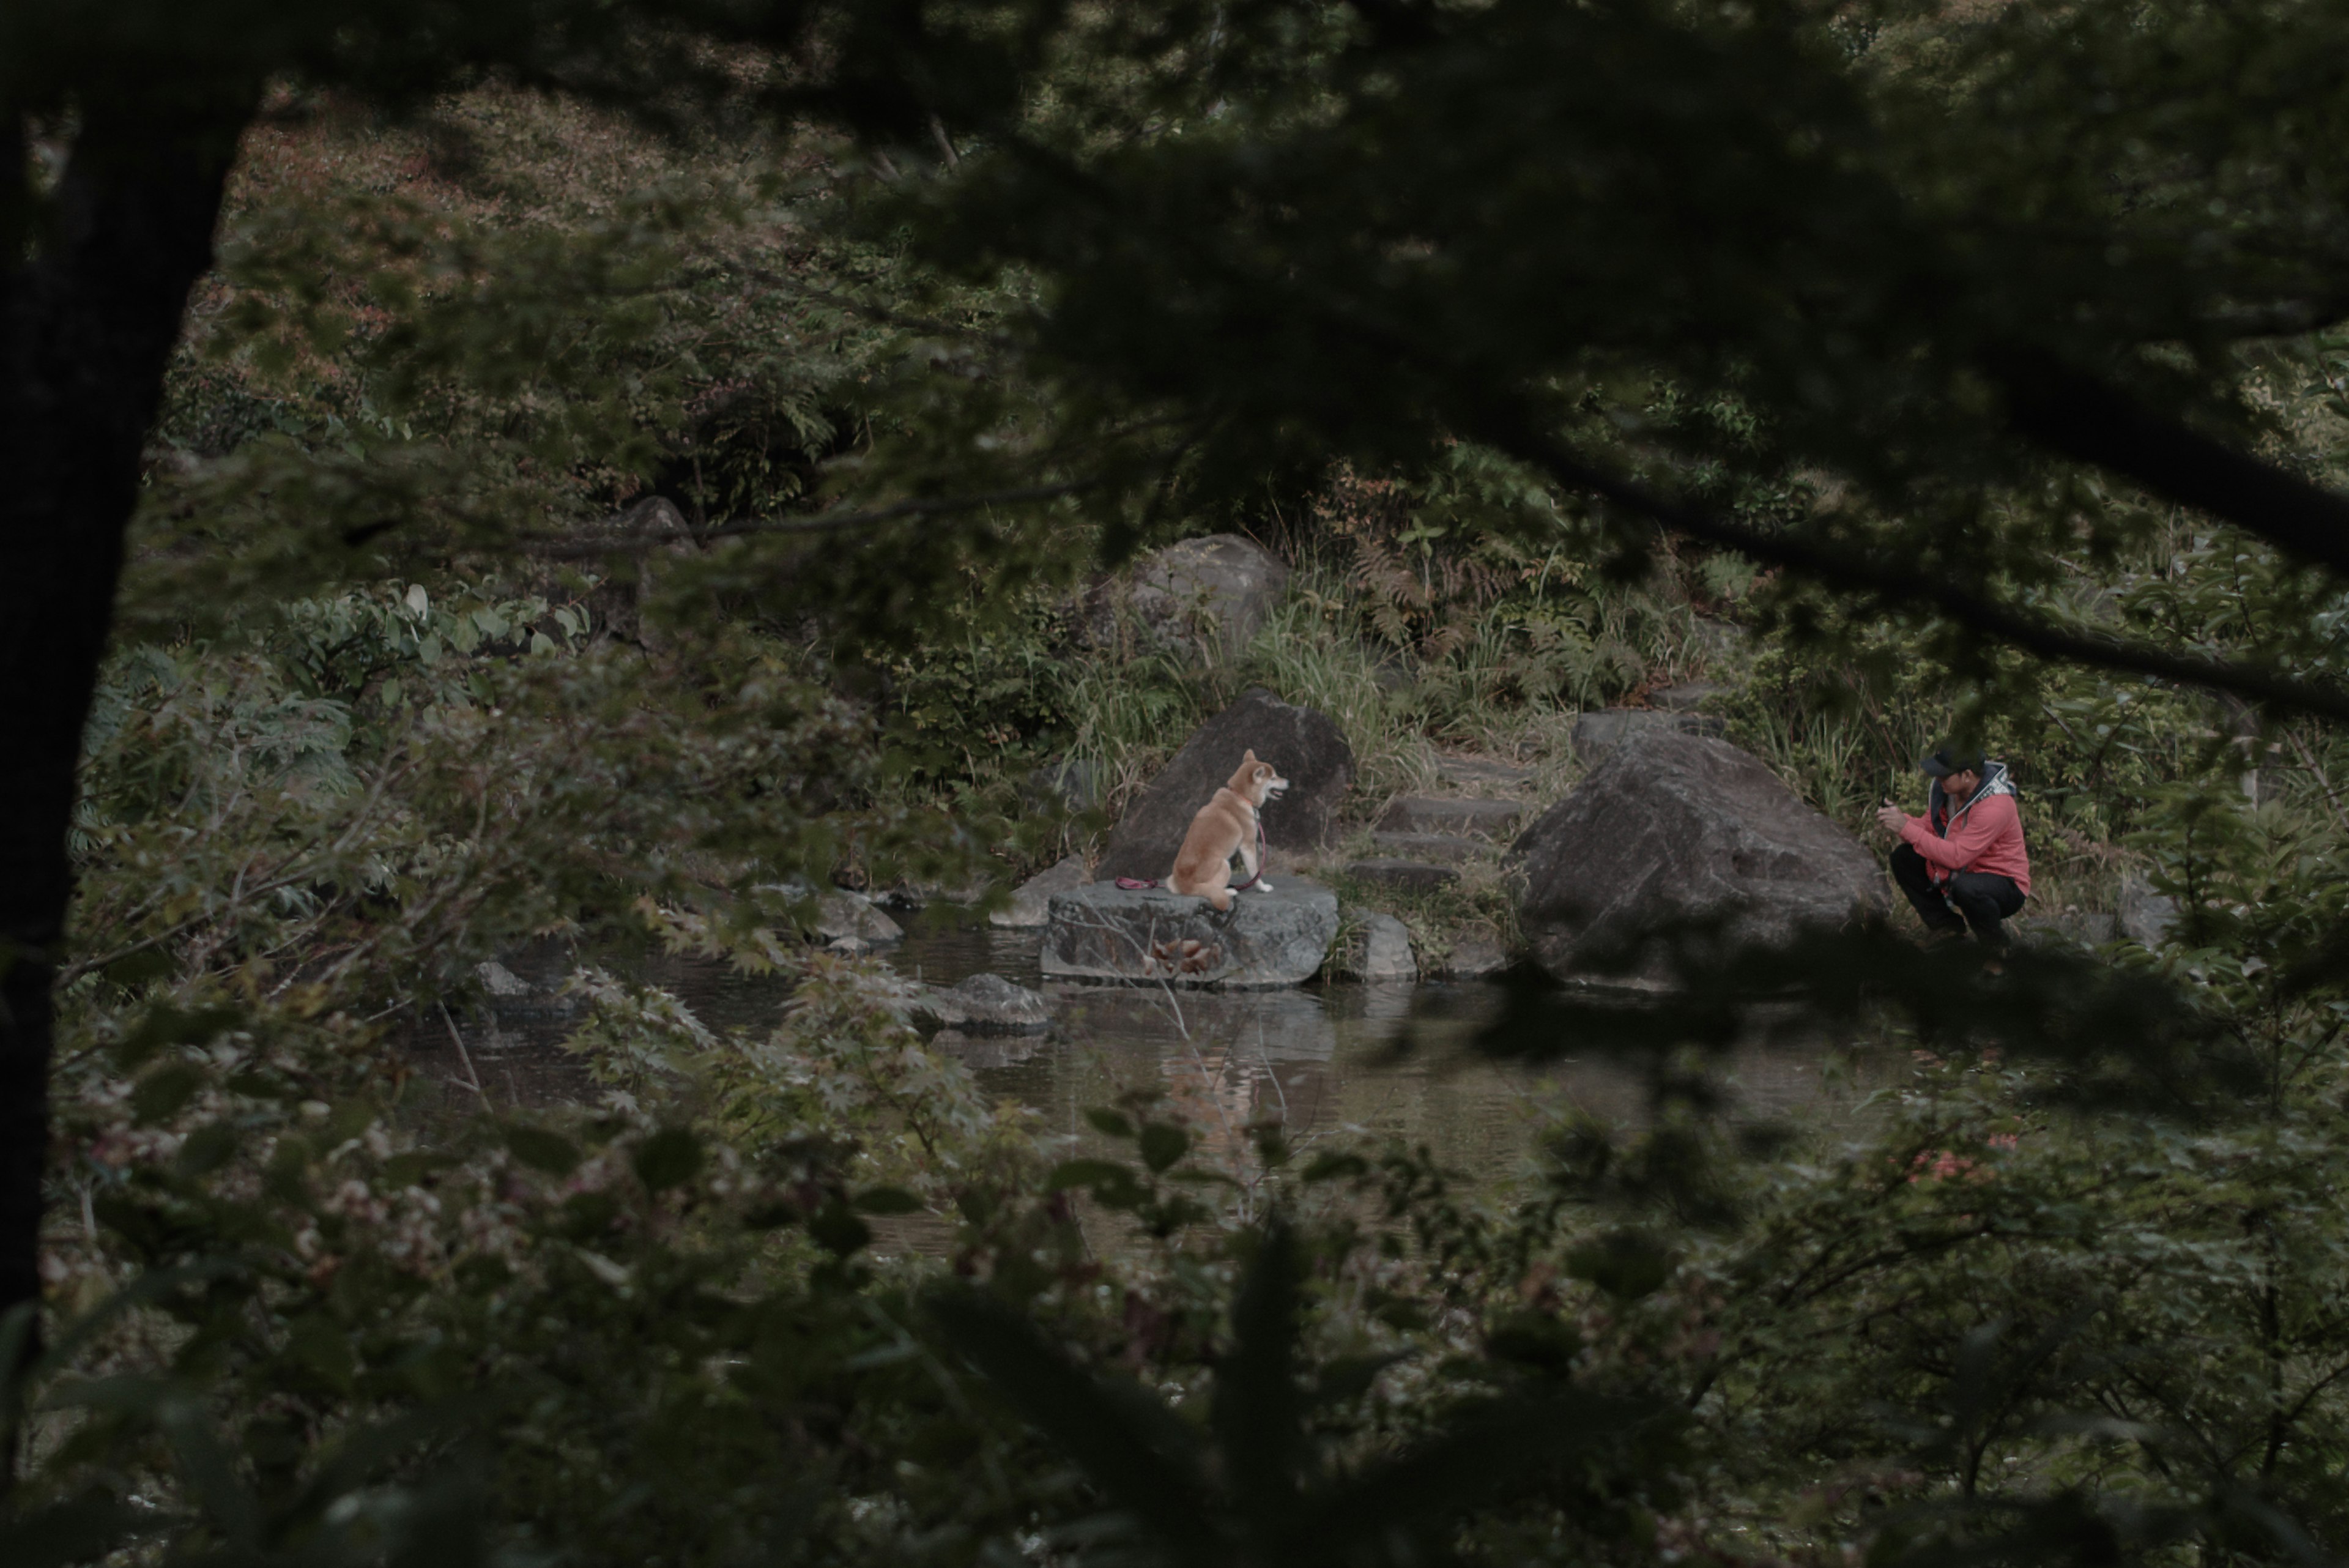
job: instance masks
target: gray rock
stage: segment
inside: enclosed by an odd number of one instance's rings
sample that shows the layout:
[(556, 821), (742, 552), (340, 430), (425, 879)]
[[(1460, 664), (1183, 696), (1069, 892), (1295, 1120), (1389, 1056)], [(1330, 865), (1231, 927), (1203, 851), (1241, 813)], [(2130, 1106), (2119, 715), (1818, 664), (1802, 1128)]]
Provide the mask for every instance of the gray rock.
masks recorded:
[(530, 998), (534, 994), (533, 987), (496, 960), (482, 961), (475, 966), (474, 974), (493, 1002), (512, 1001)]
[(1145, 635), (1164, 644), (1192, 649), (1210, 660), (1237, 654), (1248, 644), (1286, 594), (1289, 568), (1268, 552), (1240, 535), (1218, 535), (1180, 542), (1155, 552), (1137, 563), (1123, 589), (1112, 588), (1098, 601), (1094, 618), (1098, 636), (1113, 618), (1121, 600)]
[(1457, 867), (1389, 857), (1378, 857), (1350, 862), (1344, 868), (1348, 876), (1361, 881), (1411, 891), (1433, 891), (1458, 880)]
[(1082, 855), (1071, 855), (1029, 879), (1013, 891), (1008, 907), (988, 916), (990, 925), (1009, 929), (1040, 928), (1047, 923), (1049, 899), (1052, 894), (1081, 887), (1088, 879), (1086, 865)]
[(2119, 931), (2116, 917), (2106, 912), (2071, 910), (2034, 913), (2027, 909), (2012, 923), (2016, 935), (2029, 944), (2095, 948), (2116, 940)]
[(1361, 917), (1362, 929), (1356, 950), (1348, 955), (1347, 971), (1350, 977), (1370, 983), (1399, 982), (1407, 984), (1417, 981), (1417, 969), (1408, 929), (1396, 918), (1381, 913), (1370, 913)]
[(1536, 778), (1534, 769), (1484, 757), (1458, 755), (1440, 755), (1434, 761), (1434, 768), (1439, 776), (1456, 787), (1470, 789), (1489, 788), (1508, 789), (1525, 784)]
[(1694, 713), (1706, 703), (1725, 696), (1731, 689), (1723, 684), (1702, 680), (1692, 680), (1651, 691), (1648, 695), (1648, 701), (1652, 709), (1673, 713)]
[(1097, 763), (1081, 759), (1065, 758), (1034, 770), (1029, 774), (1021, 794), (1032, 809), (1043, 810), (1053, 809), (1072, 813), (1096, 809), (1105, 797), (1103, 773)]
[(1249, 748), (1289, 781), (1289, 789), (1261, 814), (1268, 843), (1278, 849), (1305, 849), (1327, 845), (1335, 837), (1335, 815), (1354, 777), (1353, 753), (1333, 720), (1317, 711), (1283, 702), (1256, 687), (1193, 733), (1115, 828), (1094, 875), (1106, 882), (1123, 877), (1161, 880), (1168, 875), (1194, 815), (1230, 777)]
[(857, 953), (903, 941), (904, 929), (864, 896), (843, 890), (833, 890), (817, 898), (812, 927), (814, 937), (834, 950)]
[(2122, 932), (2148, 949), (2161, 945), (2178, 917), (2175, 899), (2155, 891), (2147, 877), (2132, 872), (2123, 877), (2117, 922)]
[(1521, 802), (1479, 798), (1402, 797), (1392, 803), (1377, 826), (1383, 831), (1435, 834), (1472, 834), (1501, 838), (1515, 833), (1526, 810)]
[(927, 987), (917, 1006), (946, 1026), (968, 1034), (1041, 1033), (1050, 1027), (1050, 1006), (1043, 995), (990, 972), (973, 975), (951, 988)]
[(1458, 864), (1491, 852), (1493, 846), (1487, 842), (1439, 833), (1414, 832), (1380, 832), (1373, 835), (1373, 842), (1381, 856), (1444, 864)]
[(1298, 984), (1311, 978), (1323, 964), (1338, 929), (1338, 902), (1332, 891), (1282, 875), (1270, 891), (1237, 894), (1233, 909), (1220, 914), (1202, 898), (1155, 889), (1122, 889), (1110, 883), (1096, 883), (1052, 896), (1040, 963), (1047, 978), (1252, 989)]
[[(1525, 881), (1520, 915), (1540, 962), (1561, 978), (1595, 978), (1588, 962), (1597, 953), (1671, 922), (1726, 916), (1728, 936), (1736, 940), (1784, 940), (1803, 927), (1842, 924), (1857, 911), (1889, 909), (1889, 883), (1883, 865), (1846, 831), (1802, 802), (1757, 759), (1719, 740), (1665, 732), (1644, 734), (1610, 751), (1577, 790), (1530, 826), (1509, 853)], [(1640, 979), (1661, 978), (1653, 968)]]
[(1497, 972), (1507, 966), (1507, 956), (1497, 942), (1484, 937), (1468, 937), (1455, 943), (1438, 966), (1438, 972), (1446, 978), (1464, 979), (1479, 978)]
[(1589, 763), (1635, 736), (1659, 732), (1671, 732), (1718, 737), (1725, 733), (1726, 722), (1718, 716), (1633, 709), (1611, 709), (1578, 714), (1571, 732), (1571, 743), (1578, 757)]

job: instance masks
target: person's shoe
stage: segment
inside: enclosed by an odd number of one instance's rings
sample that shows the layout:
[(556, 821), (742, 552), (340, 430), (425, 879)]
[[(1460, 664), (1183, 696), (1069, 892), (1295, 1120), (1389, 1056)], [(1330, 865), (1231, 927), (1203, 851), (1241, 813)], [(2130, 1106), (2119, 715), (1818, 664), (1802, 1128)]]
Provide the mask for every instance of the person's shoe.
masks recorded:
[(1964, 941), (1969, 934), (1967, 929), (1961, 925), (1954, 927), (1930, 927), (1922, 945), (1929, 950), (1939, 950)]

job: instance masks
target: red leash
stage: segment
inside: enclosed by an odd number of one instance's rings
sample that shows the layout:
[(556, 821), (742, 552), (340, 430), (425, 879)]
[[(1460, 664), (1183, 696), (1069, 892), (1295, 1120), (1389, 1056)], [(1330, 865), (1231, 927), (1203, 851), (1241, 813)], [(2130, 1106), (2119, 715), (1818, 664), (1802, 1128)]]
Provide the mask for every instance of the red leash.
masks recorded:
[[(1231, 891), (1244, 890), (1261, 879), (1268, 848), (1265, 831), (1259, 814), (1256, 820), (1257, 837), (1259, 853), (1257, 871), (1243, 880), (1228, 884)], [(1162, 880), (1122, 877), (1115, 879), (1115, 886), (1123, 890), (1156, 889), (1164, 886)]]

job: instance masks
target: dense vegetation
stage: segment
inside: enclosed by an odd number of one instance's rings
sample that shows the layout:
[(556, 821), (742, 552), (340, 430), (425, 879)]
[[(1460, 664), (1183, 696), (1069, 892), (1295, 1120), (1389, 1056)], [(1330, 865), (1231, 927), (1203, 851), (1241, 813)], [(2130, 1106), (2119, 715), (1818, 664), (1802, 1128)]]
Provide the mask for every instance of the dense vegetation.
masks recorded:
[[(476, 8), (258, 25), (268, 7), (123, 8), (110, 31), (36, 5), (0, 29), (0, 108), (13, 136), (1, 410), (32, 498), (0, 539), (0, 649), (30, 753), (69, 676), (93, 691), (62, 852), (76, 878), (67, 931), (42, 928), (41, 767), (0, 768), (9, 1127), (27, 1127), (35, 1010), (57, 1009), (39, 1249), (42, 1302), (0, 1317), (0, 1417), (21, 1452), (0, 1541), (15, 1563), (1681, 1562), (2330, 1561), (2349, 1533), (2343, 843), (2343, 309), (2349, 22), (2321, 5), (1553, 5)], [(1099, 831), (1192, 723), (1251, 682), (1338, 716), (1361, 759), (1358, 823), (1454, 750), (1503, 753), (1568, 784), (1573, 715), (1696, 676), (1721, 683), (1733, 735), (1854, 828), (1951, 725), (2016, 764), (2050, 906), (2112, 909), (2126, 880), (2176, 900), (2166, 939), (2020, 953), (1999, 973), (1876, 929), (1743, 955), (1676, 931), (1683, 992), (1638, 1011), (1513, 983), (1490, 1051), (1614, 1053), (1651, 1090), (1636, 1127), (1546, 1098), (1518, 1179), (1471, 1189), (1415, 1148), (1208, 1129), (1150, 1085), (1097, 1108), (1075, 1147), (922, 1043), (891, 971), (802, 941), (815, 888), (1006, 884)], [(214, 171), (217, 232), (157, 347), (109, 642), (71, 675), (103, 504), (54, 475), (111, 447), (42, 448), (52, 262), (174, 182), (139, 163), (143, 130)], [(530, 1113), (411, 1071), (477, 998), (476, 963), (543, 937), (574, 950), (585, 1103)], [(1289, 561), (1291, 594), (1249, 648), (1207, 663), (1102, 629), (1097, 579), (1149, 544), (1247, 531)], [(1787, 1020), (1906, 1067), (1853, 1131), (1759, 1125), (1730, 1113), (1725, 1052)], [(719, 1030), (640, 976), (657, 949), (791, 980), (771, 1030)], [(1510, 919), (1505, 885), (1472, 882), (1449, 905), (1405, 909), (1424, 937)], [(1040, 806), (1036, 770), (1076, 758), (1103, 787), (1089, 811)]]

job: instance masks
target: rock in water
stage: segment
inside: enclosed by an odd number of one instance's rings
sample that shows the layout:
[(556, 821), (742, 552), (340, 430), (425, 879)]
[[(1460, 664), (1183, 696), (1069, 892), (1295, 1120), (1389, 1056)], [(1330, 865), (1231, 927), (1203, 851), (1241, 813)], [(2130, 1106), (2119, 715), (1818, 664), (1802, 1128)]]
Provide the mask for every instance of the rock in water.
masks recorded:
[(1664, 732), (1638, 736), (1611, 750), (1578, 789), (1534, 822), (1509, 852), (1526, 881), (1520, 917), (1542, 964), (1561, 978), (1592, 978), (1588, 961), (1596, 953), (1673, 921), (1728, 915), (1733, 940), (1782, 940), (1804, 926), (1841, 924), (1857, 911), (1889, 908), (1889, 882), (1882, 863), (1844, 830), (1802, 802), (1757, 759), (1721, 740)]
[(534, 994), (532, 987), (502, 963), (493, 959), (476, 964), (474, 972), (490, 997), (499, 1002), (529, 999)]
[(1000, 928), (1021, 929), (1043, 927), (1047, 922), (1048, 900), (1052, 894), (1083, 886), (1088, 881), (1085, 860), (1081, 855), (1071, 855), (1029, 879), (1012, 892), (1009, 906), (989, 915), (989, 924)]
[(863, 953), (903, 940), (905, 930), (866, 898), (844, 889), (826, 892), (816, 900), (813, 934), (831, 950), (850, 954)]
[(1381, 913), (1364, 914), (1358, 952), (1349, 955), (1348, 968), (1352, 977), (1366, 982), (1415, 982), (1418, 973), (1408, 929), (1395, 917)]
[(970, 976), (952, 988), (928, 988), (918, 1006), (937, 1019), (942, 1025), (969, 1034), (1040, 1033), (1050, 1028), (1050, 1008), (1044, 995), (989, 972)]
[(1294, 985), (1313, 978), (1328, 954), (1339, 925), (1337, 896), (1327, 889), (1284, 875), (1270, 893), (1239, 893), (1230, 912), (1218, 914), (1205, 899), (1156, 889), (1122, 889), (1110, 883), (1096, 883), (1052, 896), (1041, 955), (1041, 971), (1049, 978), (1251, 989)]
[(1261, 817), (1269, 845), (1285, 849), (1315, 848), (1334, 841), (1334, 816), (1354, 776), (1351, 749), (1333, 720), (1317, 711), (1283, 702), (1261, 688), (1252, 688), (1230, 707), (1198, 728), (1120, 822), (1094, 874), (1102, 880), (1165, 878), (1194, 815), (1232, 775), (1250, 748), (1290, 783), (1287, 793), (1266, 807)]
[[(1233, 534), (1182, 541), (1145, 556), (1134, 569), (1122, 597), (1147, 636), (1167, 645), (1188, 649), (1211, 660), (1237, 654), (1249, 643), (1285, 595), (1290, 573), (1280, 560), (1247, 538)], [(1113, 592), (1102, 607), (1113, 615), (1117, 597)]]

